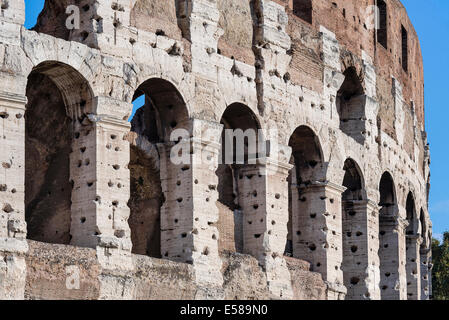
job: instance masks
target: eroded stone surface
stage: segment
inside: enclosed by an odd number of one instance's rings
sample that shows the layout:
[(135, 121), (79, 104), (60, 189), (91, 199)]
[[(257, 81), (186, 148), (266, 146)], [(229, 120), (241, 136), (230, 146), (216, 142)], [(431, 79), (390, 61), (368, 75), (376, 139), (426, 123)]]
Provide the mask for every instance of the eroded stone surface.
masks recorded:
[[(83, 298), (88, 299), (236, 298), (311, 299), (428, 299), (431, 294), (431, 224), (427, 207), (430, 184), (430, 155), (424, 124), (423, 70), (418, 38), (401, 2), (389, 0), (386, 13), (393, 18), (381, 35), (373, 30), (364, 16), (370, 1), (218, 0), (160, 1), (156, 0), (120, 1), (48, 1), (33, 31), (24, 29), (24, 1), (15, 0), (2, 9), (0, 23), (0, 298), (13, 299)], [(279, 147), (249, 163), (225, 167), (220, 162), (223, 129), (265, 129), (263, 140)], [(63, 286), (67, 275), (62, 262), (80, 267), (83, 273), (82, 291), (72, 292)], [(80, 28), (68, 31), (65, 26), (64, 7), (73, 4), (80, 5)], [(176, 165), (170, 161), (171, 150), (188, 149), (190, 165)], [(145, 105), (129, 124), (133, 99), (145, 94)], [(184, 129), (187, 135), (180, 141), (170, 138), (175, 129)], [(26, 237), (55, 245), (31, 242), (29, 252)], [(132, 253), (146, 254), (163, 260), (140, 256)], [(247, 149), (245, 157), (255, 156)]]

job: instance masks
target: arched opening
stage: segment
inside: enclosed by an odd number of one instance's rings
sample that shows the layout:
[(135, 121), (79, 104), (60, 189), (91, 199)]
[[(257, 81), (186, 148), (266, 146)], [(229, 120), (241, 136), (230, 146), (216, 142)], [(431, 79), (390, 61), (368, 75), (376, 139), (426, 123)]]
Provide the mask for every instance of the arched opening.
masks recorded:
[(382, 0), (377, 0), (378, 17), (377, 18), (378, 27), (377, 32), (377, 42), (387, 49), (388, 43), (388, 34), (387, 25), (388, 25), (387, 21), (388, 17), (387, 8), (386, 2)]
[(340, 129), (345, 133), (356, 140), (359, 143), (363, 144), (365, 140), (365, 114), (366, 96), (359, 76), (355, 67), (349, 67), (344, 73), (345, 79), (337, 94), (337, 109), (340, 119)]
[(398, 284), (400, 283), (399, 264), (399, 236), (397, 231), (397, 220), (398, 210), (395, 186), (392, 176), (386, 171), (382, 176), (379, 187), (380, 197), (380, 201), (379, 205), (381, 208), (379, 214), (379, 249), (380, 271), (380, 282), (381, 296), (382, 300), (392, 300), (399, 299), (400, 295), (400, 289)]
[(187, 108), (181, 95), (178, 91), (170, 82), (157, 78), (153, 78), (143, 83), (136, 91), (133, 98), (135, 109), (131, 118), (130, 153), (130, 198), (128, 204), (130, 211), (129, 225), (131, 230), (131, 238), (133, 246), (132, 253), (154, 257), (161, 258), (161, 230), (171, 230), (179, 227), (180, 222), (161, 220), (161, 209), (166, 199), (166, 194), (174, 195), (180, 186), (172, 183), (167, 183), (167, 190), (163, 190), (161, 179), (167, 175), (165, 166), (161, 164), (161, 151), (157, 144), (169, 144), (172, 132), (176, 129), (186, 129), (188, 118)]
[(409, 193), (406, 202), (406, 214), (408, 225), (406, 228), (406, 261), (407, 283), (407, 298), (410, 300), (414, 300), (419, 299), (421, 291), (420, 280), (420, 254), (419, 252), (420, 246), (418, 245), (420, 236), (419, 235), (419, 222), (416, 210), (414, 197), (411, 191)]
[(293, 0), (293, 11), (294, 15), (311, 24), (313, 21), (313, 9), (312, 0)]
[(290, 163), (294, 166), (290, 173), (288, 178), (289, 188), (289, 213), (288, 232), (285, 255), (310, 261), (310, 254), (311, 250), (318, 247), (317, 238), (321, 232), (318, 230), (326, 225), (320, 226), (319, 221), (320, 217), (313, 208), (313, 200), (307, 201), (308, 195), (314, 188), (318, 182), (323, 180), (323, 159), (321, 147), (319, 140), (315, 133), (309, 128), (305, 126), (300, 126), (294, 132), (289, 141), (289, 145), (292, 149), (292, 154)]
[(380, 193), (380, 201), (379, 206), (381, 206), (380, 215), (383, 216), (395, 216), (397, 212), (397, 208), (396, 197), (395, 189), (393, 179), (390, 174), (386, 172), (382, 176), (379, 189)]
[(343, 242), (343, 266), (342, 264), (344, 284), (348, 291), (345, 299), (361, 299), (366, 298), (367, 289), (364, 281), (368, 267), (368, 244), (367, 237), (368, 229), (367, 204), (364, 189), (364, 184), (360, 170), (357, 164), (351, 159), (347, 159), (344, 164), (345, 175), (344, 176), (343, 185), (346, 189), (342, 195), (342, 220)]
[(92, 129), (92, 125), (86, 118), (85, 111), (89, 109), (92, 102), (92, 93), (87, 82), (76, 70), (69, 66), (58, 62), (44, 62), (34, 68), (28, 77), (26, 93), (28, 101), (25, 114), (26, 123), (25, 128), (25, 213), (27, 225), (28, 239), (50, 243), (69, 244), (71, 240), (71, 229), (85, 222), (79, 221), (72, 212), (76, 212), (76, 205), (72, 207), (72, 200), (76, 201), (77, 197), (72, 194), (73, 190), (79, 190), (78, 186), (83, 179), (82, 170), (89, 170), (91, 150), (83, 145), (83, 137), (89, 134)]
[(410, 192), (407, 197), (406, 204), (406, 212), (408, 225), (406, 231), (406, 235), (416, 235), (418, 230), (416, 222), (416, 216), (415, 201), (412, 193)]
[(250, 218), (258, 208), (257, 199), (260, 196), (256, 190), (246, 190), (247, 188), (244, 179), (258, 179), (245, 174), (245, 170), (255, 167), (255, 161), (258, 156), (259, 129), (261, 128), (256, 116), (249, 107), (239, 103), (229, 105), (222, 116), (221, 123), (223, 127), (221, 142), (221, 152), (219, 160), (219, 164), (216, 174), (218, 177), (218, 198), (217, 205), (219, 212), (219, 219), (218, 228), (220, 236), (219, 239), (219, 252), (230, 252), (247, 253), (245, 246), (245, 224), (253, 223)]

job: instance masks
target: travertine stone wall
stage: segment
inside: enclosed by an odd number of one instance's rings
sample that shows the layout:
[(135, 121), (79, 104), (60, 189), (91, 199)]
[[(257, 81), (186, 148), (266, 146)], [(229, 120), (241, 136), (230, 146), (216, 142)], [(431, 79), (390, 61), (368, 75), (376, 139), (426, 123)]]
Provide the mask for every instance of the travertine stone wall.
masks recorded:
[[(97, 262), (96, 251), (92, 249), (61, 245), (48, 244), (39, 242), (29, 241), (29, 249), (26, 259), (27, 268), (31, 268), (35, 271), (26, 273), (26, 283), (24, 280), (25, 298), (33, 300), (90, 300), (105, 299), (105, 288), (114, 289), (116, 299), (124, 298), (136, 300), (194, 300), (205, 290), (195, 283), (195, 271), (192, 265), (170, 261), (165, 259), (157, 259), (141, 255), (132, 255), (133, 271), (117, 270), (113, 271), (105, 269)], [(224, 297), (229, 300), (238, 299), (267, 299), (271, 297), (268, 289), (266, 273), (258, 264), (257, 260), (250, 256), (230, 253), (220, 257), (223, 261)], [(318, 300), (326, 298), (327, 287), (319, 274), (308, 271), (309, 265), (305, 262), (296, 259), (288, 262), (288, 270), (292, 275), (292, 285), (296, 299), (307, 300)], [(67, 286), (67, 281), (76, 280), (70, 284), (80, 289), (69, 289), (74, 287)], [(120, 279), (115, 283), (110, 279)], [(67, 271), (66, 266), (71, 266)]]
[[(34, 30), (24, 29), (24, 0), (8, 0), (0, 12), (0, 299), (40, 298), (145, 299), (171, 298), (378, 299), (428, 299), (431, 295), (431, 225), (428, 208), (430, 154), (424, 124), (423, 72), (419, 41), (400, 1), (386, 0), (389, 19), (387, 48), (374, 41), (376, 33), (365, 19), (369, 1), (312, 1), (311, 21), (307, 12), (294, 12), (293, 1), (281, 0), (115, 0), (48, 0)], [(35, 169), (37, 179), (44, 175), (44, 166), (31, 166), (25, 150), (39, 149), (30, 134), (39, 121), (28, 102), (43, 110), (36, 92), (50, 91), (46, 93), (64, 104), (65, 110), (54, 115), (58, 130), (46, 130), (49, 141), (60, 141), (69, 152), (66, 162), (71, 189), (70, 208), (38, 195), (37, 200), (67, 226), (59, 237), (49, 234), (58, 230), (35, 225), (45, 216), (25, 203), (34, 197), (28, 189)], [(245, 128), (243, 119), (252, 119), (262, 131), (269, 153), (258, 157), (256, 164), (235, 168), (233, 177), (219, 164), (222, 128)], [(160, 245), (148, 251), (148, 220), (137, 202), (151, 195), (136, 195), (136, 157), (146, 158), (140, 164), (160, 176), (148, 183), (158, 183), (152, 219), (160, 215)], [(65, 273), (57, 258), (90, 271), (83, 290), (72, 293), (64, 289)], [(350, 160), (358, 170), (361, 198), (345, 198), (345, 192), (353, 187), (345, 182), (345, 163)], [(148, 114), (129, 123), (133, 100), (144, 94)], [(80, 8), (80, 28), (67, 29), (65, 10), (69, 4)], [(401, 25), (408, 29), (408, 71), (402, 67)], [(32, 242), (28, 251), (27, 231), (46, 230), (40, 241), (59, 242), (55, 245)], [(228, 221), (242, 225), (222, 237), (224, 213)], [(183, 149), (187, 150), (189, 163), (177, 164), (171, 160)], [(412, 191), (415, 213), (411, 219), (407, 214), (407, 197)], [(152, 259), (131, 254), (135, 252), (158, 256)], [(32, 82), (33, 77), (46, 78), (50, 83)], [(53, 267), (58, 275), (54, 282), (48, 269)], [(411, 221), (417, 228), (407, 231)], [(42, 152), (35, 159), (46, 158)], [(294, 10), (307, 10), (308, 5)]]

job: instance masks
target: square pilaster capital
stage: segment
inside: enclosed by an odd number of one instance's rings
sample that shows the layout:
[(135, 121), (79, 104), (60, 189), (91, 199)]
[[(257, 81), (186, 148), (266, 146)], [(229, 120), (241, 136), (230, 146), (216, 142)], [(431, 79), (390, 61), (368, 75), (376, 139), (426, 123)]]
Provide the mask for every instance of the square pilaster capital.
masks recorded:
[(338, 195), (340, 195), (345, 192), (347, 188), (338, 184), (328, 181), (323, 182), (319, 181), (313, 181), (312, 183), (305, 185), (307, 184), (302, 184), (299, 188), (304, 192), (312, 192), (329, 191), (334, 193)]
[(124, 131), (129, 131), (131, 127), (131, 125), (128, 121), (111, 116), (105, 115), (96, 115), (90, 114), (89, 113), (88, 118), (90, 122), (95, 123), (107, 128), (112, 129)]
[(0, 92), (0, 108), (3, 107), (20, 110), (20, 111), (24, 111), (26, 109), (26, 105), (28, 101), (27, 97), (23, 95), (13, 94), (6, 92)]
[(92, 110), (87, 111), (97, 117), (105, 119), (108, 117), (117, 119), (126, 122), (132, 113), (133, 107), (132, 103), (127, 103), (129, 102), (119, 100), (104, 96), (97, 96), (92, 99)]

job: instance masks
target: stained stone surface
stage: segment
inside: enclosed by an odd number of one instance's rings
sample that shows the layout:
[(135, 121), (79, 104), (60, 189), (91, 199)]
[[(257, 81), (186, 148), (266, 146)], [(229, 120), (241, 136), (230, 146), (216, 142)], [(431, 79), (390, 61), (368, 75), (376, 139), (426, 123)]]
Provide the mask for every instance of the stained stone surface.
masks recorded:
[[(23, 0), (1, 1), (0, 32), (0, 299), (346, 299), (350, 300), (407, 299), (429, 299), (431, 295), (431, 252), (432, 226), (428, 210), (430, 152), (424, 124), (423, 66), (419, 40), (402, 4), (397, 0), (388, 1), (385, 14), (392, 18), (384, 30), (376, 32), (367, 14), (371, 0), (278, 0), (115, 0), (48, 0), (33, 30), (24, 29), (25, 5)], [(263, 130), (258, 142), (270, 152), (256, 154), (250, 145), (243, 146), (244, 162), (223, 165), (221, 156), (231, 149), (222, 140), (228, 130)], [(65, 10), (70, 4), (80, 8), (80, 28), (67, 29)], [(135, 99), (144, 95), (145, 103), (129, 123)], [(187, 164), (171, 161), (185, 149)]]

